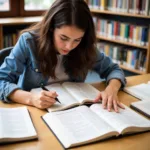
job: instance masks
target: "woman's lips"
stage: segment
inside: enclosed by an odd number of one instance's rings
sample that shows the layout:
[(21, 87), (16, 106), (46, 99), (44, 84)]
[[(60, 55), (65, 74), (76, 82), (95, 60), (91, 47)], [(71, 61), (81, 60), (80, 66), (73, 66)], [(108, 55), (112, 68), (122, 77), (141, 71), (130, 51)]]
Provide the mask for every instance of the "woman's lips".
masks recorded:
[(65, 53), (66, 54), (70, 52), (67, 50), (62, 50), (64, 54)]

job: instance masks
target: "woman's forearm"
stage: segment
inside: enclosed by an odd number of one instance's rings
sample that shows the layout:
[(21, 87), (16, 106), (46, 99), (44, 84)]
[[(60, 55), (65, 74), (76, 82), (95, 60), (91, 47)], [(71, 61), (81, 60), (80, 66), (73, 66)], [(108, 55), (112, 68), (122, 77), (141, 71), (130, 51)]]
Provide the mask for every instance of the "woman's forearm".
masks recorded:
[(10, 94), (8, 98), (12, 100), (13, 102), (29, 105), (42, 109), (48, 108), (50, 107), (56, 102), (55, 99), (57, 96), (56, 92), (46, 91), (42, 90), (44, 91), (39, 92), (39, 94), (37, 93), (33, 93), (25, 91), (18, 89), (16, 90)]
[(16, 90), (9, 95), (8, 98), (14, 102), (15, 102), (28, 105), (33, 105), (31, 99), (31, 93), (29, 92), (18, 89)]

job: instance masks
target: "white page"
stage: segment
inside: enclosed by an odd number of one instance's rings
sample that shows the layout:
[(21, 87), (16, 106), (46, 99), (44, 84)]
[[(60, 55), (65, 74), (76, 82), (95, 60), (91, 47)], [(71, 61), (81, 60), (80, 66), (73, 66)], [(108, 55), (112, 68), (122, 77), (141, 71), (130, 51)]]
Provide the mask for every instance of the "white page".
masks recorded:
[[(88, 107), (84, 106), (80, 106), (78, 107), (63, 111), (50, 113), (48, 115), (52, 117), (49, 117), (49, 124), (52, 129), (60, 140), (62, 141), (64, 140), (63, 138), (67, 137), (69, 138), (71, 143), (77, 143), (87, 141), (91, 139), (95, 138), (114, 131), (114, 128), (113, 128), (104, 121), (101, 119), (97, 117), (97, 115), (92, 112)], [(63, 134), (59, 131), (62, 125), (65, 127), (65, 137), (64, 137), (60, 134)], [(60, 121), (56, 123), (54, 120), (56, 117), (58, 121), (59, 120)], [(60, 122), (60, 126), (58, 123)], [(57, 128), (56, 125), (57, 124)], [(63, 128), (62, 130), (64, 130)]]
[(135, 102), (131, 103), (131, 105), (146, 113), (147, 114), (149, 114), (150, 116), (150, 101), (137, 101), (139, 102)]
[(124, 90), (126, 92), (140, 99), (145, 100), (150, 100), (150, 84), (146, 84), (144, 83), (142, 84), (141, 84), (129, 87), (125, 87)]
[(57, 84), (54, 84), (46, 86), (50, 91), (56, 91), (56, 92), (58, 95), (58, 97), (57, 97), (61, 103), (61, 104), (57, 102), (50, 108), (49, 107), (48, 111), (53, 111), (60, 110), (64, 108), (65, 109), (69, 107), (67, 106), (72, 106), (74, 104), (78, 104), (78, 101), (73, 97), (63, 88), (62, 87), (60, 84), (56, 83)]
[(60, 121), (61, 120), (56, 119), (58, 118), (54, 116), (56, 115), (53, 115), (54, 111), (53, 113), (46, 113), (43, 117), (44, 120), (49, 127), (50, 127), (57, 137), (66, 148), (70, 146), (72, 142), (75, 142), (76, 141), (72, 135), (72, 134), (68, 132), (68, 131)]
[(0, 112), (1, 120), (0, 124), (2, 125), (2, 133), (4, 138), (10, 137), (15, 138), (33, 136), (37, 135), (36, 134), (36, 132), (32, 123), (30, 116), (26, 107), (19, 107), (17, 108), (0, 108)]
[(60, 84), (56, 83), (57, 84), (54, 84), (46, 86), (50, 91), (56, 91), (56, 92), (58, 95), (58, 97), (57, 97), (60, 101), (62, 104), (66, 105), (74, 103), (78, 102), (76, 101), (78, 100), (74, 99), (75, 98), (71, 96)]
[(111, 112), (110, 113), (107, 109), (103, 109), (102, 106), (102, 104), (93, 104), (90, 108), (103, 119), (112, 126), (119, 132), (121, 133), (121, 131), (125, 128), (130, 126), (141, 127), (150, 127), (150, 121), (141, 116), (142, 115), (137, 114), (137, 113), (126, 106), (124, 104), (125, 108), (126, 109), (119, 109), (119, 113), (113, 112), (115, 111)]
[(69, 82), (65, 82), (64, 84), (63, 82), (63, 87), (81, 103), (82, 101), (86, 99), (90, 100), (94, 100), (96, 98), (100, 91), (99, 91), (91, 85), (90, 85), (86, 83)]
[[(73, 97), (63, 88), (62, 87), (60, 84), (61, 83), (54, 83), (56, 84), (47, 85), (46, 88), (51, 91), (56, 91), (56, 92), (58, 95), (58, 97), (57, 97), (61, 103), (61, 104), (58, 102), (55, 103), (52, 107), (48, 108), (48, 110), (49, 112), (59, 110), (69, 108), (67, 107), (74, 105), (72, 104), (76, 104), (79, 102)], [(34, 88), (36, 89), (32, 89), (31, 92), (33, 93), (37, 93), (37, 94), (41, 92), (42, 89), (40, 88)]]

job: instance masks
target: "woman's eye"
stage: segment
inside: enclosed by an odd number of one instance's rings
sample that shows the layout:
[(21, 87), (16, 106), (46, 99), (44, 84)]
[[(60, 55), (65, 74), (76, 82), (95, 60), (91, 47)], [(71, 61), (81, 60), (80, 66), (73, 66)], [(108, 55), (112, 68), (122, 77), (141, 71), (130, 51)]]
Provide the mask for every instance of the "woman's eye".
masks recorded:
[(81, 40), (75, 40), (76, 44), (77, 43), (81, 42)]
[(65, 38), (61, 38), (61, 40), (66, 41), (68, 40)]
[(75, 40), (75, 42), (80, 42), (82, 40)]

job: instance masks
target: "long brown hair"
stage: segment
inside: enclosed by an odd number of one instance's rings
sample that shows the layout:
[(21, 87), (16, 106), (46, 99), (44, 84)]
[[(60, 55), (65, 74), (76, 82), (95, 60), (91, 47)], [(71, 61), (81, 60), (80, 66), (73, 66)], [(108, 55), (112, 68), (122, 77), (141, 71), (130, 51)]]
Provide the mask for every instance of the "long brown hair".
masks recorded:
[(85, 32), (84, 36), (81, 41), (79, 45), (67, 55), (63, 57), (63, 61), (65, 68), (65, 72), (71, 76), (75, 77), (79, 77), (83, 79), (84, 79), (88, 71), (92, 66), (94, 62), (96, 57), (96, 53), (95, 46), (96, 38), (94, 26), (92, 17), (89, 9), (85, 1), (83, 0), (56, 0), (45, 14), (42, 20), (42, 21), (31, 27), (23, 31), (22, 33), (25, 32), (35, 31), (34, 37), (35, 36), (39, 38), (36, 38), (37, 48), (36, 56), (39, 63), (41, 72), (46, 76), (50, 76), (55, 79), (56, 78), (55, 74), (55, 70), (57, 63), (57, 54), (53, 44), (53, 32), (55, 28), (59, 28), (63, 26), (64, 25), (69, 25), (67, 26), (73, 25), (82, 30)]

